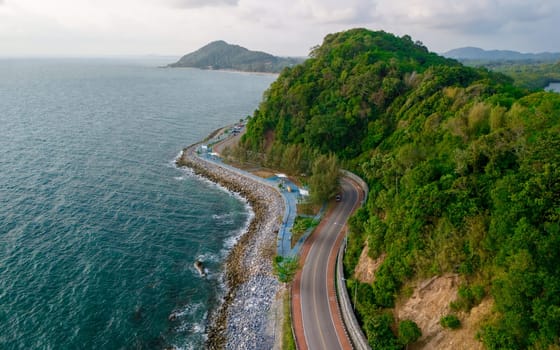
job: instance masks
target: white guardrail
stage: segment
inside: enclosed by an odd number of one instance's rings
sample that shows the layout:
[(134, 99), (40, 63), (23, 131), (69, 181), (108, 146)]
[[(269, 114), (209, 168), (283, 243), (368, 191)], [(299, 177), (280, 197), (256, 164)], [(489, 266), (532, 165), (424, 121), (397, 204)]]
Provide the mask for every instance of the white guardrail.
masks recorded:
[(352, 342), (355, 348), (359, 350), (371, 350), (366, 338), (360, 327), (355, 315), (345, 283), (342, 258), (344, 254), (344, 250), (346, 245), (346, 240), (342, 243), (338, 253), (337, 266), (337, 292), (338, 300), (344, 324)]
[(369, 192), (369, 188), (368, 186), (362, 178), (351, 172), (346, 170), (340, 170), (341, 174), (346, 177), (350, 178), (350, 179), (358, 184), (362, 189), (364, 195), (363, 198), (362, 205), (364, 205), (367, 200), (367, 199)]
[[(362, 331), (354, 312), (346, 286), (343, 265), (343, 260), (346, 244), (346, 238), (341, 245), (339, 250), (337, 259), (336, 280), (338, 301), (342, 316), (348, 335), (349, 335), (354, 347), (359, 350), (371, 350), (366, 337)], [(362, 205), (366, 202), (369, 190), (367, 184), (358, 176), (346, 170), (341, 170), (342, 174), (358, 184), (362, 188), (364, 196), (363, 198)]]

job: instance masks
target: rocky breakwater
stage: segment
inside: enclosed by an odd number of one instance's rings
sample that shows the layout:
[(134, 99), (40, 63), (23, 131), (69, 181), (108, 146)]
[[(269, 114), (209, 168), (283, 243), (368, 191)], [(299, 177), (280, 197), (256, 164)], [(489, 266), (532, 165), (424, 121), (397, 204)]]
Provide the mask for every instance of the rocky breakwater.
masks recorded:
[(239, 173), (198, 157), (195, 151), (196, 145), (185, 149), (177, 161), (177, 165), (192, 168), (195, 173), (221, 185), (230, 190), (238, 193), (248, 200), (254, 213), (254, 217), (248, 228), (232, 249), (226, 261), (225, 281), (227, 286), (227, 291), (221, 306), (210, 318), (207, 346), (211, 349), (272, 349), (275, 343), (275, 323), (273, 306), (276, 295), (281, 288), (272, 271), (272, 257), (275, 253), (277, 235), (283, 215), (284, 207), (281, 196), (274, 188), (260, 183)]

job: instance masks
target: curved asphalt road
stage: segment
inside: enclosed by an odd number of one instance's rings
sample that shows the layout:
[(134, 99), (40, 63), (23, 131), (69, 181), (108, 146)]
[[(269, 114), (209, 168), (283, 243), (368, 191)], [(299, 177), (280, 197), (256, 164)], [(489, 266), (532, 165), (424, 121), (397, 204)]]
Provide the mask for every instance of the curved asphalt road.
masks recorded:
[[(335, 293), (335, 264), (337, 251), (343, 235), (342, 230), (353, 211), (357, 206), (360, 200), (360, 191), (347, 178), (342, 178), (341, 182), (342, 192), (342, 199), (323, 220), (312, 237), (311, 248), (303, 253), (304, 264), (301, 274), (296, 277), (293, 294), (294, 326), (299, 349), (346, 349), (351, 348), (350, 341), (343, 328)], [(303, 328), (303, 338), (301, 329), (297, 328)]]

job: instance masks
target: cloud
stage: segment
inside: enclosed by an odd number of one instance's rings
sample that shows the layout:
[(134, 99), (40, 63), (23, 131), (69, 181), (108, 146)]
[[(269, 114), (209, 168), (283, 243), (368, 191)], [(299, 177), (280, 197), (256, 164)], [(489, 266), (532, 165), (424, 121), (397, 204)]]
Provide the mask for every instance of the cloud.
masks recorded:
[(534, 0), (530, 2), (523, 0), (482, 0), (458, 2), (451, 2), (447, 0), (407, 0), (403, 1), (383, 1), (380, 10), (382, 16), (403, 23), (414, 25), (422, 25), (429, 28), (449, 30), (462, 33), (483, 33), (492, 34), (516, 23), (534, 22), (544, 20), (559, 13), (560, 7), (557, 3), (546, 0)]
[(347, 0), (342, 2), (338, 0), (298, 0), (300, 13), (305, 18), (314, 22), (324, 24), (334, 24), (357, 25), (367, 23), (373, 21), (376, 4), (376, 0)]
[(170, 0), (170, 5), (177, 8), (190, 9), (194, 8), (213, 7), (232, 6), (236, 6), (239, 4), (239, 0)]
[(363, 27), (391, 32), (400, 35), (409, 34), (415, 40), (421, 40), (432, 50), (442, 52), (460, 46), (513, 49), (521, 51), (560, 51), (560, 47), (555, 37), (560, 19), (560, 1), (544, 0), (472, 0), (464, 1), (442, 0), (247, 0), (99, 0), (0, 0), (0, 54), (35, 53), (90, 53), (103, 54), (147, 52), (176, 53), (193, 50), (212, 40), (222, 39), (248, 47), (281, 55), (305, 55), (310, 47), (322, 42), (325, 35), (354, 27)]

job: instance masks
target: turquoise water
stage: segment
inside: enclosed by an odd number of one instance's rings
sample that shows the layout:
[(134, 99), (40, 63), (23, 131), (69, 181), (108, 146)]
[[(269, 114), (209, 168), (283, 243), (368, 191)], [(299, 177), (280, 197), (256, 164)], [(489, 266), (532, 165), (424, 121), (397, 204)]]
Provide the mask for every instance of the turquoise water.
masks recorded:
[[(203, 344), (208, 311), (218, 303), (221, 290), (221, 264), (235, 237), (244, 229), (249, 215), (245, 202), (213, 185), (173, 166), (173, 161), (182, 147), (200, 140), (213, 130), (252, 113), (274, 76), (179, 69), (159, 69), (155, 63), (129, 60), (0, 60), (0, 349), (158, 349), (173, 345), (184, 349), (199, 349)], [(210, 272), (208, 278), (200, 278), (193, 266), (194, 259), (203, 259)], [(177, 319), (168, 319), (173, 312)]]

